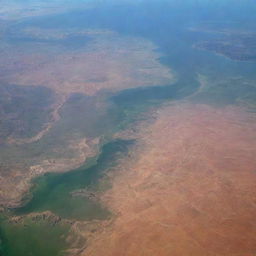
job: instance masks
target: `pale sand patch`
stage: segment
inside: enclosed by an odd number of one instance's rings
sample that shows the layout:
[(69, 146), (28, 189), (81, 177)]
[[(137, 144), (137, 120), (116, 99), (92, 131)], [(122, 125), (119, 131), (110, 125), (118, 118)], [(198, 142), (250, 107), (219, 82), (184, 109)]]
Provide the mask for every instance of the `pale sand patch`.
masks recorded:
[(154, 255), (161, 256), (232, 256), (254, 256), (256, 249), (256, 227), (255, 223), (256, 209), (256, 174), (255, 170), (256, 162), (256, 120), (253, 114), (247, 113), (237, 107), (215, 108), (204, 105), (196, 105), (184, 103), (165, 107), (155, 113), (156, 120), (140, 127), (138, 146), (128, 159), (123, 159), (120, 164), (120, 172), (113, 176), (113, 187), (102, 199), (117, 216), (114, 224), (100, 232), (93, 238), (89, 239), (89, 244), (82, 254), (88, 256), (113, 256), (117, 255), (142, 256)]

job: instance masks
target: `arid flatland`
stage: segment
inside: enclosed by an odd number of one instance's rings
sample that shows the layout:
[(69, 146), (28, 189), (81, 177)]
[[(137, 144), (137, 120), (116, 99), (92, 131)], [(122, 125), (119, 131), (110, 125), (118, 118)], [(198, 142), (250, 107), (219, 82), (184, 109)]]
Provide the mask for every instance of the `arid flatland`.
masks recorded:
[(256, 213), (255, 200), (255, 184), (256, 180), (255, 165), (255, 158), (256, 142), (255, 137), (256, 121), (254, 116), (247, 113), (242, 109), (229, 107), (220, 109), (214, 108), (204, 105), (184, 104), (169, 105), (157, 111), (154, 115), (154, 121), (140, 125), (138, 133), (138, 144), (131, 156), (121, 161), (117, 174), (113, 179), (113, 188), (103, 196), (103, 200), (117, 216), (114, 224), (90, 241), (90, 245), (82, 255), (173, 255), (177, 256), (194, 255), (254, 255), (256, 243), (256, 232), (254, 218)]

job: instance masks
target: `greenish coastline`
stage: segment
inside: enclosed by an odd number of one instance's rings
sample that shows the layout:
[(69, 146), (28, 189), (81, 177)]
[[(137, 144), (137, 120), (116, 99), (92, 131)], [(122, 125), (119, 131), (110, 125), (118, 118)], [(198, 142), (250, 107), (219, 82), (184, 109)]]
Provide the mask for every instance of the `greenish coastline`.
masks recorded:
[[(69, 246), (65, 239), (69, 230), (68, 225), (63, 225), (58, 223), (52, 228), (48, 228), (50, 224), (45, 220), (38, 223), (31, 220), (28, 214), (49, 211), (58, 216), (65, 219), (88, 221), (95, 220), (102, 220), (111, 218), (111, 212), (107, 209), (95, 198), (90, 198), (79, 194), (74, 196), (73, 192), (84, 190), (96, 195), (103, 192), (111, 186), (111, 182), (107, 178), (107, 172), (116, 165), (118, 160), (128, 154), (129, 148), (135, 141), (123, 140), (111, 140), (111, 134), (107, 134), (103, 140), (100, 152), (96, 157), (89, 159), (80, 168), (61, 174), (48, 173), (41, 176), (37, 177), (32, 181), (33, 185), (30, 191), (23, 200), (24, 204), (20, 207), (15, 209), (10, 209), (7, 216), (0, 222), (0, 238), (1, 244), (0, 251), (0, 255), (7, 256), (40, 255), (54, 256), (65, 254), (65, 249)], [(112, 133), (119, 131), (130, 125), (135, 121), (141, 118), (141, 113), (146, 113), (149, 109), (154, 108), (167, 101), (188, 96), (190, 93), (194, 93), (199, 88), (199, 84), (196, 80), (193, 84), (179, 83), (168, 85), (126, 90), (109, 97), (109, 101), (111, 104), (111, 110), (116, 113), (117, 119), (113, 128)], [(27, 216), (25, 223), (13, 223), (7, 220), (14, 216)], [(50, 235), (45, 237), (45, 230), (50, 230)], [(49, 250), (42, 250), (43, 246), (48, 246)], [(34, 235), (38, 240), (33, 240)], [(16, 253), (20, 250), (20, 254)]]
[(66, 241), (70, 226), (64, 223), (59, 223), (55, 225), (53, 222), (48, 219), (41, 219), (36, 221), (29, 217), (24, 218), (23, 220), (18, 222), (12, 221), (6, 216), (1, 218), (0, 237), (0, 256), (28, 256), (32, 255), (41, 256), (60, 256), (65, 255), (65, 250), (68, 249), (68, 244)]
[(104, 190), (104, 186), (99, 186), (99, 182), (103, 179), (107, 171), (113, 167), (114, 167), (119, 157), (124, 156), (128, 151), (128, 146), (133, 142), (122, 140), (116, 140), (103, 145), (101, 152), (96, 160), (92, 158), (90, 162), (79, 168), (65, 173), (59, 174), (48, 173), (35, 179), (33, 188), (31, 192), (33, 198), (28, 203), (21, 207), (14, 210), (13, 213), (16, 215), (22, 215), (34, 212), (50, 211), (63, 218), (69, 219), (82, 220), (105, 219), (111, 215), (98, 201), (82, 195), (72, 195), (72, 192), (85, 189), (90, 191), (93, 194), (100, 193)]

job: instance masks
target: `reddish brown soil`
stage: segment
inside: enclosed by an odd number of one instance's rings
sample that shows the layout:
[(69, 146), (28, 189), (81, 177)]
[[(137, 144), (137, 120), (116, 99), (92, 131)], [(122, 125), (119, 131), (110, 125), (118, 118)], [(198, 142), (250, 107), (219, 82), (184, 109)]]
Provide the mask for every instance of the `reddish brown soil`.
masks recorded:
[(113, 225), (96, 235), (82, 255), (91, 256), (155, 256), (255, 256), (256, 250), (256, 168), (256, 121), (255, 116), (235, 107), (217, 109), (203, 105), (180, 104), (165, 107), (156, 113), (156, 118), (151, 125), (146, 124), (140, 128), (138, 145), (133, 154), (127, 159), (123, 159), (118, 174), (113, 177), (113, 188), (104, 196), (103, 200), (117, 215)]
[[(4, 62), (0, 61), (0, 65), (3, 69), (1, 80), (7, 83), (19, 85), (32, 85), (37, 86), (42, 85), (50, 88), (60, 94), (68, 95), (72, 93), (83, 93), (89, 95), (94, 95), (100, 90), (105, 90), (116, 91), (136, 87), (168, 84), (174, 80), (174, 76), (170, 70), (159, 62), (160, 54), (154, 51), (156, 47), (151, 42), (141, 38), (129, 37), (125, 37), (110, 31), (91, 31), (83, 32), (84, 36), (90, 35), (94, 41), (76, 51), (68, 50), (63, 49), (63, 53), (50, 44), (44, 47), (40, 44), (35, 44), (30, 51), (22, 49), (7, 49), (1, 55)], [(63, 31), (59, 31), (59, 36), (63, 37)], [(47, 32), (40, 32), (47, 37)], [(52, 33), (50, 29), (48, 32), (51, 37)]]

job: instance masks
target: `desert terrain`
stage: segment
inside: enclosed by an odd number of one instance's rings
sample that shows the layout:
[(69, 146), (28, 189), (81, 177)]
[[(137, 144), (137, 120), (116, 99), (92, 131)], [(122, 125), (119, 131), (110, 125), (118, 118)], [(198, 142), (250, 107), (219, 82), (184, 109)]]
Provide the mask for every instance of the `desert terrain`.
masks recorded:
[(113, 179), (113, 187), (104, 195), (102, 199), (116, 215), (115, 223), (99, 233), (90, 240), (88, 248), (81, 255), (87, 256), (114, 255), (159, 255), (163, 256), (210, 255), (232, 256), (255, 255), (256, 243), (256, 229), (254, 220), (256, 212), (255, 199), (255, 184), (256, 180), (255, 165), (255, 156), (256, 144), (255, 135), (256, 123), (255, 116), (237, 107), (215, 108), (200, 104), (179, 103), (168, 105), (158, 110), (153, 114), (154, 118), (149, 122), (138, 124), (135, 134), (127, 132), (128, 137), (137, 136), (137, 145), (129, 157), (122, 160)]

